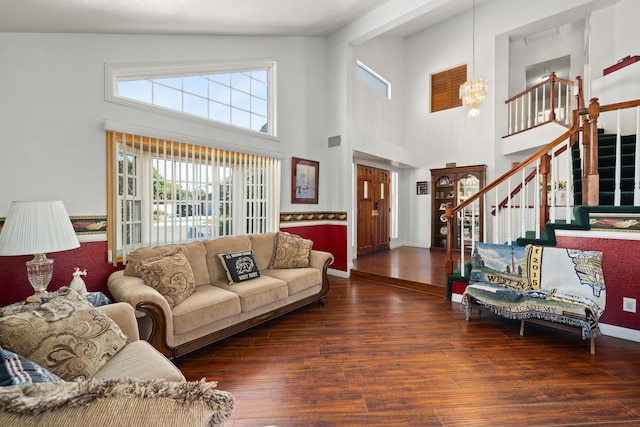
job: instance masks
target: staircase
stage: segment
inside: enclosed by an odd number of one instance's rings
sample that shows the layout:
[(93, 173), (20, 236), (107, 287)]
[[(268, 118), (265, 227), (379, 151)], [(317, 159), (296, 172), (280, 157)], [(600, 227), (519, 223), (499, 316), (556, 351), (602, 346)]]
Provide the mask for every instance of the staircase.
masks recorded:
[[(600, 179), (599, 198), (600, 206), (634, 206), (634, 183), (636, 170), (636, 135), (621, 136), (618, 142), (618, 135), (605, 133), (604, 129), (598, 129), (598, 172)], [(574, 205), (582, 205), (582, 163), (579, 144), (574, 144), (571, 151), (572, 157), (573, 182), (574, 194)], [(620, 175), (619, 184), (616, 184), (617, 147), (620, 143)], [(619, 203), (616, 203), (616, 189), (619, 189)]]
[[(607, 211), (640, 213), (640, 152), (640, 148), (636, 142), (636, 135), (620, 136), (608, 134), (598, 128), (598, 118), (605, 114), (611, 115), (618, 114), (618, 125), (617, 134), (621, 133), (620, 120), (621, 112), (635, 112), (636, 119), (632, 128), (636, 129), (636, 134), (640, 133), (640, 100), (636, 100), (601, 106), (594, 97), (588, 107), (575, 108), (572, 113), (571, 127), (564, 133), (537, 151), (515, 167), (487, 185), (476, 194), (457, 206), (447, 208), (445, 215), (451, 219), (447, 222), (452, 225), (454, 215), (464, 216), (467, 210), (475, 211), (481, 203), (487, 208), (484, 223), (485, 235), (480, 237), (482, 242), (523, 244), (533, 242), (555, 245), (555, 228), (589, 230), (590, 213)], [(446, 275), (454, 271), (452, 248), (447, 247)], [(461, 244), (459, 268), (469, 260), (469, 248)], [(568, 183), (564, 199), (555, 196), (562, 183)], [(453, 230), (449, 226), (447, 242), (453, 242)]]

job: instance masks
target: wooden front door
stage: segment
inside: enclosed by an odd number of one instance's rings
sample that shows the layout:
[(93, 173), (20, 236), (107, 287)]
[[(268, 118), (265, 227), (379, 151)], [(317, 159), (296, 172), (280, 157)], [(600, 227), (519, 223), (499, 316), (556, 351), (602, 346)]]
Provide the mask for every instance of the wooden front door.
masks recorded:
[(390, 214), (389, 194), (390, 184), (390, 171), (367, 166), (358, 165), (357, 172), (357, 256), (389, 248), (390, 236), (389, 232)]

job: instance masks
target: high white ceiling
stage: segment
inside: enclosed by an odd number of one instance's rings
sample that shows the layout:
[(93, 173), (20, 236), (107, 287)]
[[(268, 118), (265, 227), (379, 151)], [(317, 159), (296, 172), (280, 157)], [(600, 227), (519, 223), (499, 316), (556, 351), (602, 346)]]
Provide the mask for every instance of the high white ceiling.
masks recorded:
[(350, 21), (376, 8), (389, 0), (0, 0), (0, 31), (19, 32), (124, 33), (143, 34), (196, 34), (312, 36), (326, 35)]
[[(135, 34), (199, 34), (224, 35), (322, 36), (326, 36), (340, 27), (393, 0), (0, 0), (0, 32), (122, 33)], [(433, 5), (429, 13), (415, 18), (388, 34), (397, 37), (403, 37), (471, 8), (472, 0), (425, 0)], [(477, 0), (479, 4), (487, 0)]]

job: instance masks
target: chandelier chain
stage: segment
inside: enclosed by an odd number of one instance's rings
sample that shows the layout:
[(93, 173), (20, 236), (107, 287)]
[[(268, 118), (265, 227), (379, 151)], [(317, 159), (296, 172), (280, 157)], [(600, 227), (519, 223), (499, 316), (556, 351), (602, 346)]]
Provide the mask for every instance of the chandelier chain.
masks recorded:
[(478, 107), (484, 102), (488, 87), (487, 81), (483, 79), (475, 79), (475, 6), (476, 0), (472, 0), (472, 56), (471, 79), (460, 86), (459, 95), (463, 105), (469, 107), (469, 116), (474, 117), (478, 115), (479, 111)]
[(471, 73), (472, 79), (475, 78), (475, 0), (472, 0), (472, 75)]

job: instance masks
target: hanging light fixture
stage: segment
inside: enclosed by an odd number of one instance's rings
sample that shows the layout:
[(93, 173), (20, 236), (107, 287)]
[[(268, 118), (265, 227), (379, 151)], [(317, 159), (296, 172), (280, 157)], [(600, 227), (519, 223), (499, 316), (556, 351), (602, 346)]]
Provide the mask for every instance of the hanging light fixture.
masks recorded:
[(479, 115), (479, 111), (478, 107), (485, 101), (485, 96), (488, 89), (488, 84), (485, 79), (475, 79), (475, 0), (473, 0), (472, 9), (473, 22), (472, 31), (472, 58), (471, 79), (467, 81), (460, 86), (459, 95), (463, 105), (469, 108), (468, 115), (470, 117), (475, 117)]

